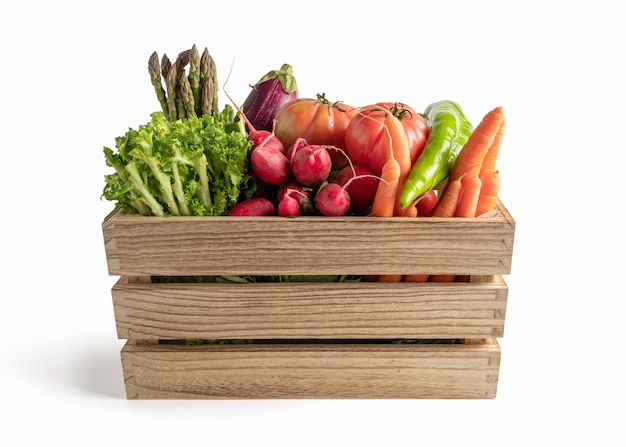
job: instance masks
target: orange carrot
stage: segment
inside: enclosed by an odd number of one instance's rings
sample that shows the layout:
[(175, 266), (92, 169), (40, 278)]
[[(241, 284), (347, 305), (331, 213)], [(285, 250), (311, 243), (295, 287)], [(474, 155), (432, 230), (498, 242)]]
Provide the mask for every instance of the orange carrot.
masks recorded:
[[(375, 217), (393, 217), (397, 212), (396, 210), (397, 197), (400, 191), (401, 179), (406, 178), (410, 169), (410, 156), (408, 138), (399, 120), (390, 113), (388, 113), (383, 123), (388, 137), (388, 148), (389, 152), (381, 173), (381, 178), (378, 185), (372, 206), (371, 215)], [(377, 281), (380, 282), (400, 282), (402, 279), (402, 275), (379, 275)], [(408, 154), (408, 169), (406, 165), (406, 157)], [(401, 160), (402, 164), (398, 161)]]
[(463, 188), (462, 189), (461, 196), (454, 214), (455, 217), (475, 217), (481, 189), (481, 179), (475, 175), (468, 178), (464, 178), (462, 181)]
[(491, 210), (495, 207), (501, 183), (499, 173), (496, 169), (496, 161), (501, 146), (506, 125), (506, 120), (503, 120), (491, 146), (485, 156), (479, 175), (482, 184), (475, 215), (479, 216)]
[(413, 202), (404, 209), (402, 215), (405, 217), (417, 217), (418, 213), (416, 202)]
[(453, 217), (455, 213), (460, 197), (462, 188), (462, 179), (460, 178), (448, 183), (447, 183), (441, 196), (433, 213), (433, 217)]
[(393, 200), (394, 204), (394, 209), (393, 216), (403, 216), (405, 211), (399, 206), (399, 196), (403, 185), (412, 167), (410, 145), (409, 140), (403, 125), (400, 120), (389, 111), (385, 109), (385, 117), (383, 124), (388, 137), (388, 144), (390, 145), (393, 158), (397, 161), (400, 170), (398, 180), (396, 196)]
[(428, 282), (454, 282), (456, 279), (456, 275), (450, 274), (439, 274), (435, 275), (430, 275), (428, 279)]
[(392, 217), (394, 214), (394, 208), (400, 177), (400, 166), (393, 156), (387, 160), (383, 166), (379, 183), (377, 188), (372, 206), (371, 215), (375, 217)]
[(487, 153), (491, 147), (504, 121), (503, 111), (502, 107), (497, 107), (483, 117), (482, 121), (478, 124), (463, 147), (458, 154), (451, 172), (449, 176), (450, 183), (464, 175), (470, 177), (474, 175), (478, 176)]
[[(393, 217), (396, 205), (396, 198), (399, 189), (404, 167), (400, 162), (396, 157), (397, 156), (404, 160), (401, 151), (402, 146), (405, 142), (408, 150), (408, 139), (399, 120), (390, 113), (387, 113), (383, 125), (388, 137), (388, 153), (386, 161), (383, 166), (380, 179), (372, 206), (371, 215), (375, 217)], [(404, 139), (400, 136), (404, 134)]]
[(400, 282), (402, 279), (403, 275), (387, 274), (385, 275), (379, 275), (377, 282)]
[(495, 207), (501, 182), (500, 181), (499, 171), (495, 171), (492, 173), (481, 178), (482, 184), (475, 215), (479, 216), (491, 210)]
[(430, 275), (426, 274), (411, 274), (409, 275), (404, 275), (402, 279), (403, 282), (427, 282)]
[(505, 130), (506, 125), (506, 121), (503, 117), (503, 120), (498, 131), (495, 136), (493, 141), (484, 158), (479, 175), (481, 178), (492, 173), (496, 170), (496, 162), (502, 142)]

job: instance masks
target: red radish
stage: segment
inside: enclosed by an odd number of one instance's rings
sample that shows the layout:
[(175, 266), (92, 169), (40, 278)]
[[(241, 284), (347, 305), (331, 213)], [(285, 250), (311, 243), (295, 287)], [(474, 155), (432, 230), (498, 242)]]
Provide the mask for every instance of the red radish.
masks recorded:
[(279, 188), (277, 194), (277, 198), (280, 202), (286, 194), (296, 199), (300, 205), (304, 204), (312, 199), (313, 193), (309, 188), (306, 188), (294, 181), (288, 181)]
[(276, 215), (276, 207), (272, 201), (264, 198), (250, 198), (236, 204), (228, 213), (229, 216), (271, 216)]
[(316, 207), (320, 213), (326, 216), (341, 216), (347, 213), (350, 207), (350, 196), (345, 187), (335, 183), (327, 183), (319, 189), (316, 195)]
[(295, 217), (300, 215), (301, 208), (300, 204), (296, 198), (290, 195), (284, 195), (282, 199), (278, 202), (277, 212), (279, 216), (284, 217)]
[(265, 146), (260, 146), (253, 149), (250, 157), (250, 161), (254, 170), (258, 177), (269, 185), (278, 186), (286, 182), (291, 177), (292, 171), (289, 161), (283, 153)]
[(248, 138), (253, 144), (253, 148), (261, 146), (268, 147), (277, 150), (282, 153), (286, 151), (279, 139), (272, 133), (268, 131), (262, 130), (256, 131), (258, 130), (251, 129), (248, 134)]
[(288, 196), (295, 199), (299, 205), (301, 213), (310, 214), (315, 214), (315, 206), (312, 201), (313, 193), (312, 188), (305, 187), (294, 181), (288, 181), (279, 188), (277, 194), (277, 199), (279, 202), (283, 200), (283, 198)]
[(346, 151), (338, 147), (332, 146), (326, 146), (332, 161), (332, 166), (333, 170), (338, 170), (350, 164), (350, 161)]
[(419, 217), (431, 217), (437, 204), (437, 197), (435, 191), (431, 189), (421, 195), (416, 199), (417, 215)]
[(356, 176), (360, 177), (349, 184), (346, 189), (350, 195), (351, 201), (350, 210), (356, 213), (361, 214), (365, 212), (373, 203), (377, 188), (380, 180), (368, 169), (362, 166), (355, 165), (345, 167), (340, 170), (335, 177), (334, 182), (343, 186), (351, 179)]
[(316, 186), (320, 185), (327, 180), (332, 168), (332, 161), (326, 148), (318, 145), (308, 145), (297, 150), (291, 159), (291, 169), (296, 180), (306, 186)]
[[(363, 175), (355, 176), (351, 178), (343, 185), (336, 183), (328, 183), (322, 186), (318, 191), (316, 195), (316, 206), (319, 212), (327, 216), (340, 216), (346, 214), (350, 207), (351, 203), (351, 199), (350, 195), (347, 191), (351, 183), (365, 177), (371, 177), (371, 175), (365, 174)], [(379, 180), (376, 176), (372, 176)]]
[(287, 149), (286, 154), (287, 158), (291, 161), (295, 153), (296, 152), (300, 149), (308, 145), (307, 141), (303, 138), (299, 138)]
[(277, 200), (282, 200), (285, 196), (289, 196), (297, 200), (300, 206), (303, 206), (311, 201), (313, 196), (313, 191), (309, 188), (305, 187), (294, 181), (288, 181), (279, 188), (277, 192)]

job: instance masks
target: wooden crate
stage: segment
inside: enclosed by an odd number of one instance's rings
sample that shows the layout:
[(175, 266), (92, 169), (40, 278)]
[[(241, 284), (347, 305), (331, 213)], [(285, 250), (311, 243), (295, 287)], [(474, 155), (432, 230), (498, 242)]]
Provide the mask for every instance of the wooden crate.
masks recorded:
[[(214, 217), (148, 217), (112, 212), (102, 223), (109, 274), (120, 277), (112, 291), (118, 338), (127, 340), (121, 355), (128, 399), (185, 398), (492, 398), (496, 395), (501, 352), (497, 339), (503, 336), (508, 289), (502, 275), (510, 274), (515, 222), (500, 201), (488, 216), (470, 219), (330, 217), (262, 218)], [(225, 284), (221, 283), (153, 282), (153, 276), (176, 276), (337, 274), (354, 275), (405, 274), (419, 273), (469, 275), (469, 282), (439, 283), (320, 282)], [(237, 344), (186, 346), (180, 339), (253, 339), (252, 344)], [(446, 342), (422, 344), (403, 342), (416, 339), (442, 339)]]

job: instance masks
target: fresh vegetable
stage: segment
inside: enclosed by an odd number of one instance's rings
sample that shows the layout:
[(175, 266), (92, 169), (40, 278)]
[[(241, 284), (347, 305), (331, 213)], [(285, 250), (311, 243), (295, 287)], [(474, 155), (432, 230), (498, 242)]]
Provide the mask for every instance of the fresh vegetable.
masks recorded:
[(436, 274), (434, 275), (429, 275), (428, 280), (428, 282), (443, 282), (448, 283), (457, 281), (458, 275), (450, 274)]
[(258, 130), (272, 131), (274, 126), (274, 119), (278, 111), (283, 105), (292, 100), (297, 99), (298, 95), (298, 89), (296, 79), (293, 73), (292, 67), (288, 64), (283, 64), (279, 70), (274, 70), (269, 72), (260, 79), (256, 84), (252, 86), (252, 90), (243, 103), (242, 108), (250, 123)]
[(495, 207), (501, 182), (499, 172), (494, 172), (480, 177), (481, 185), (480, 193), (476, 209), (476, 216), (479, 216), (491, 210)]
[(428, 127), (425, 119), (411, 107), (405, 104), (388, 102), (380, 102), (360, 109), (359, 113), (353, 117), (346, 130), (345, 137), (346, 150), (353, 164), (368, 168), (376, 175), (380, 175), (383, 165), (388, 157), (386, 148), (387, 140), (385, 136), (384, 122), (389, 112), (400, 121), (408, 139), (410, 158), (409, 164), (413, 165), (423, 150), (429, 133)]
[(364, 175), (351, 177), (345, 184), (341, 185), (337, 183), (324, 183), (319, 189), (316, 196), (316, 206), (320, 213), (326, 216), (341, 216), (347, 213), (351, 205), (351, 197), (348, 191), (349, 185), (365, 177), (370, 177), (369, 173)]
[(453, 217), (455, 213), (458, 202), (460, 198), (462, 187), (461, 179), (459, 178), (447, 183), (445, 191), (441, 195), (438, 201), (438, 203), (433, 213), (433, 217)]
[(402, 282), (427, 282), (428, 280), (429, 275), (425, 274), (411, 274), (407, 275), (403, 275), (402, 280)]
[(454, 214), (455, 217), (475, 217), (481, 186), (481, 179), (476, 175), (472, 175), (466, 181), (465, 177), (462, 181), (462, 192)]
[(423, 152), (413, 165), (409, 174), (402, 187), (399, 202), (400, 207), (405, 208), (422, 194), (435, 187), (448, 177), (458, 154), (467, 141), (473, 129), (472, 125), (458, 104), (449, 100), (444, 100), (429, 105), (423, 114), (430, 130)]
[(329, 216), (342, 216), (350, 209), (350, 197), (345, 187), (336, 183), (327, 183), (318, 190), (316, 197), (316, 206), (322, 215)]
[(306, 187), (292, 180), (282, 185), (278, 190), (276, 197), (279, 203), (287, 196), (289, 196), (297, 201), (300, 208), (300, 212), (307, 214), (312, 214), (314, 211), (314, 206), (312, 201), (313, 195), (313, 188)]
[(226, 215), (238, 200), (250, 143), (243, 125), (235, 121), (235, 110), (227, 105), (222, 112), (168, 122), (162, 112), (153, 112), (150, 121), (136, 129), (129, 129), (124, 136), (116, 138), (116, 152), (105, 146), (104, 151), (106, 164), (115, 169), (115, 173), (106, 175), (103, 197), (121, 205), (124, 212), (161, 216), (178, 215)]
[(506, 125), (506, 119), (504, 119), (496, 135), (490, 148), (485, 156), (479, 175), (482, 185), (476, 211), (476, 216), (480, 216), (486, 212), (492, 210), (495, 206), (501, 182), (499, 173), (496, 169), (496, 163), (498, 154), (501, 146)]
[[(343, 186), (347, 184), (346, 190), (350, 196), (351, 200), (350, 205), (350, 210), (357, 214), (365, 214), (373, 203), (377, 188), (380, 180), (368, 169), (362, 166), (355, 165), (353, 166), (347, 166), (341, 169), (334, 178), (334, 182)], [(352, 182), (348, 183), (353, 177), (357, 177)]]
[(228, 214), (230, 216), (269, 216), (276, 215), (276, 207), (272, 201), (264, 198), (251, 198), (240, 202), (231, 208)]
[[(401, 216), (402, 213), (398, 203), (398, 196), (402, 185), (411, 167), (410, 151), (408, 138), (399, 120), (392, 114), (389, 111), (383, 110), (384, 118), (382, 118), (381, 124), (385, 132), (385, 137), (387, 158), (381, 172), (382, 176), (381, 182), (379, 183), (372, 207), (372, 215), (378, 217), (384, 217)], [(366, 115), (368, 119), (374, 119), (370, 115)], [(390, 196), (394, 194), (394, 199)]]
[[(372, 207), (372, 211), (371, 215), (375, 217), (389, 217), (402, 215), (398, 203), (398, 196), (403, 180), (406, 176), (410, 167), (410, 150), (408, 144), (408, 139), (398, 119), (390, 113), (386, 113), (385, 119), (383, 122), (387, 135), (388, 141), (387, 147), (388, 157), (382, 168), (382, 177), (377, 189)], [(380, 275), (376, 278), (378, 282), (398, 282), (402, 281), (403, 275)], [(397, 160), (402, 160), (402, 164)]]
[(278, 186), (284, 183), (291, 177), (292, 173), (291, 166), (285, 154), (273, 148), (265, 146), (259, 146), (252, 149), (250, 160), (255, 173), (266, 183), (274, 186)]
[(250, 126), (248, 128), (249, 135), (248, 133), (248, 139), (252, 142), (254, 148), (262, 146), (276, 150), (282, 153), (285, 153), (285, 149), (280, 141), (274, 134), (268, 131), (262, 130), (258, 130)]
[(250, 163), (256, 175), (265, 183), (272, 186), (278, 186), (286, 182), (292, 175), (291, 165), (286, 156), (283, 144), (275, 136), (272, 132), (256, 129), (242, 110), (229, 95), (225, 92), (226, 95), (234, 106), (239, 110), (239, 114), (246, 124), (248, 131), (248, 137), (252, 144), (250, 155)]
[(277, 212), (278, 216), (285, 217), (295, 217), (300, 215), (301, 209), (300, 204), (297, 199), (290, 195), (284, 195), (282, 199), (278, 203)]
[[(475, 217), (477, 209), (481, 186), (480, 173), (487, 154), (492, 150), (492, 155), (497, 152), (502, 139), (503, 127), (505, 120), (502, 107), (496, 107), (484, 116), (459, 153), (448, 177), (448, 182), (442, 192), (442, 199), (446, 198), (448, 190), (452, 185), (456, 186), (457, 181), (461, 181), (461, 189), (456, 203), (449, 206), (454, 207), (453, 215), (457, 217)], [(491, 170), (495, 163), (494, 159), (490, 159), (487, 171)]]
[[(317, 94), (316, 99), (310, 98), (299, 98), (286, 103), (277, 113), (275, 118), (276, 122), (275, 131), (276, 135), (281, 141), (286, 149), (292, 146), (298, 138), (303, 138), (310, 144), (326, 145), (336, 147), (340, 149), (345, 149), (344, 137), (346, 129), (351, 119), (359, 110), (339, 101), (334, 103), (328, 100), (324, 94)], [(348, 160), (343, 152), (330, 150), (334, 168), (342, 167), (348, 164)]]
[(437, 196), (434, 190), (429, 190), (420, 196), (415, 202), (415, 206), (417, 210), (417, 216), (422, 217), (431, 217), (437, 204)]
[(393, 155), (393, 151), (390, 144), (388, 149), (389, 155), (387, 160), (383, 166), (380, 179), (372, 206), (371, 215), (374, 217), (392, 217), (394, 212), (394, 206), (398, 189), (401, 172), (400, 165)]
[[(190, 50), (180, 52), (173, 65), (165, 53), (160, 63), (157, 51), (152, 53), (148, 62), (149, 75), (159, 101), (165, 119), (171, 121), (183, 118), (199, 117), (205, 114), (219, 113), (217, 90), (217, 70), (214, 62), (206, 47), (200, 56), (195, 43)], [(188, 73), (186, 68), (189, 63)]]
[[(494, 110), (494, 112), (502, 115), (501, 119), (501, 123), (484, 158), (480, 169), (479, 176), (483, 177), (492, 173), (495, 172), (498, 154), (502, 143), (506, 126), (506, 119), (504, 116), (503, 109), (499, 107)], [(497, 124), (493, 122), (494, 126)]]
[(389, 217), (393, 216), (394, 205), (398, 188), (400, 175), (400, 165), (392, 156), (385, 164), (382, 171), (380, 183), (379, 183), (372, 206), (371, 215), (375, 217)]
[(377, 282), (401, 282), (403, 278), (403, 275), (397, 274), (388, 274), (384, 275), (379, 275), (377, 279)]
[(291, 169), (296, 180), (301, 184), (307, 186), (319, 186), (326, 180), (330, 174), (332, 166), (332, 161), (328, 150), (324, 146), (316, 145), (307, 145), (294, 151), (291, 161)]
[(462, 177), (470, 178), (469, 177), (480, 175), (482, 165), (488, 152), (492, 146), (504, 122), (504, 115), (501, 107), (497, 107), (484, 116), (458, 155), (448, 178), (453, 181)]

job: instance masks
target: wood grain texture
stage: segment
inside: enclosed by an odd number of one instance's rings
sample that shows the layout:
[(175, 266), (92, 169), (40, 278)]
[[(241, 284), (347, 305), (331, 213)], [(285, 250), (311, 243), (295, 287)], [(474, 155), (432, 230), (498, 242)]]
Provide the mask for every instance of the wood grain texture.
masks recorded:
[(108, 268), (111, 275), (281, 275), (310, 274), (351, 274), (355, 275), (386, 274), (509, 274), (511, 267), (515, 222), (500, 201), (496, 210), (485, 217), (467, 219), (421, 218), (320, 217), (306, 216), (291, 219), (276, 217), (151, 217), (122, 214), (117, 210), (106, 217), (102, 225)]
[(499, 337), (503, 335), (508, 289), (502, 277), (498, 275), (492, 283), (263, 283), (237, 284), (203, 283), (155, 284), (132, 283), (122, 277), (112, 290), (118, 337), (123, 339), (240, 338), (466, 338)]
[(501, 348), (495, 339), (486, 339), (479, 343), (452, 345), (343, 345), (323, 344), (301, 345), (211, 345), (178, 347), (169, 345), (144, 345), (128, 342), (121, 352), (128, 399), (188, 399), (373, 398), (445, 398), (467, 399), (496, 397)]
[[(129, 339), (121, 353), (127, 399), (344, 398), (492, 398), (496, 395), (501, 351), (496, 339), (503, 336), (508, 289), (501, 275), (510, 274), (515, 222), (500, 201), (493, 212), (471, 219), (328, 217), (275, 218), (195, 217), (156, 218), (122, 214), (116, 209), (101, 223), (109, 274), (121, 277), (111, 290), (118, 337)], [(263, 283), (241, 284), (199, 283), (152, 283), (150, 276), (247, 275), (295, 275), (299, 274), (362, 275), (433, 274), (469, 275), (469, 281), (450, 283)], [(253, 344), (185, 346), (158, 342), (185, 338), (253, 338)], [(413, 338), (464, 339), (464, 344), (373, 344), (367, 339), (409, 339)]]

